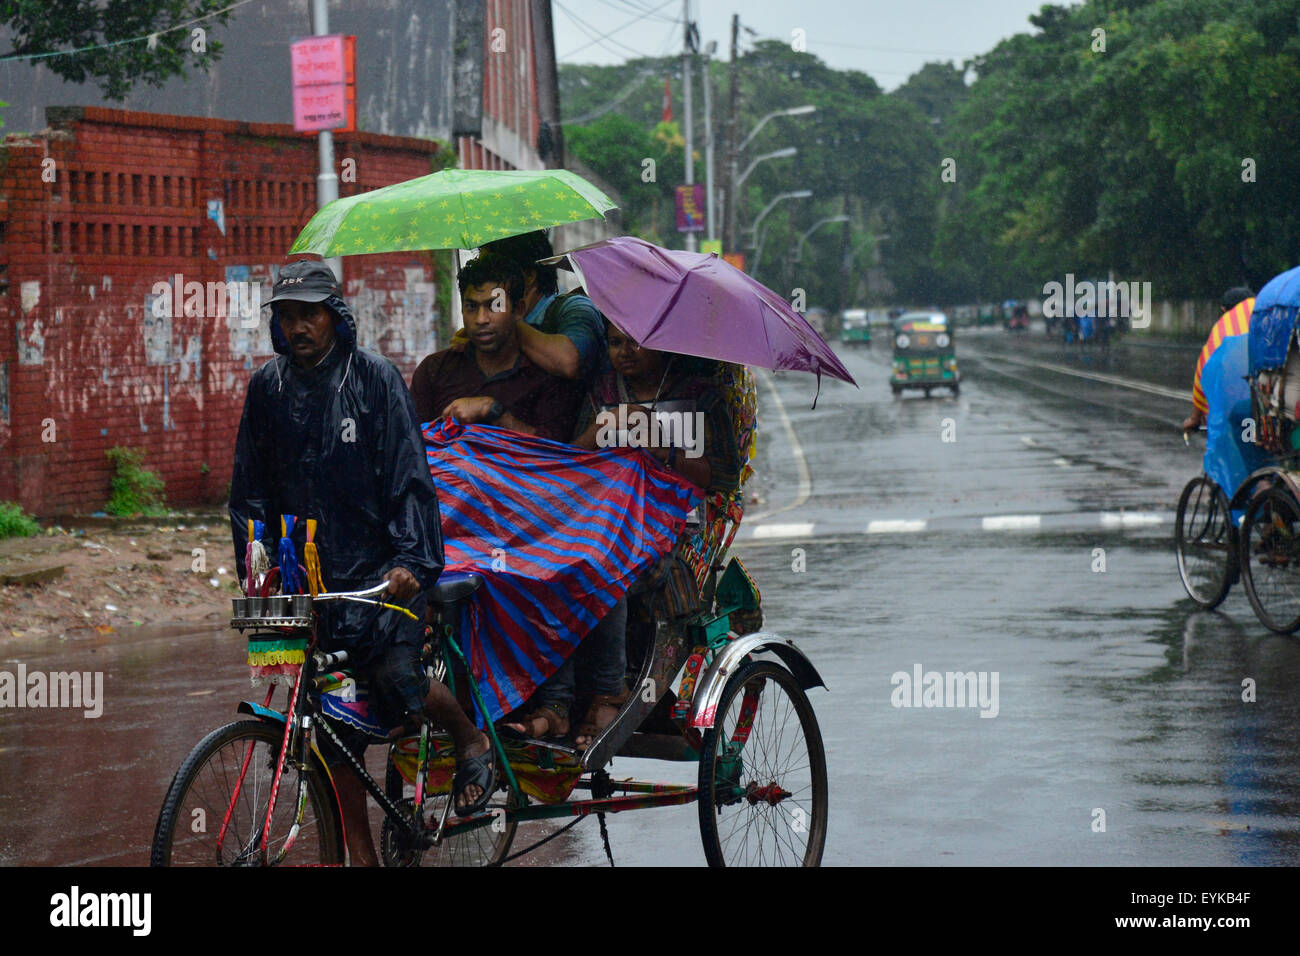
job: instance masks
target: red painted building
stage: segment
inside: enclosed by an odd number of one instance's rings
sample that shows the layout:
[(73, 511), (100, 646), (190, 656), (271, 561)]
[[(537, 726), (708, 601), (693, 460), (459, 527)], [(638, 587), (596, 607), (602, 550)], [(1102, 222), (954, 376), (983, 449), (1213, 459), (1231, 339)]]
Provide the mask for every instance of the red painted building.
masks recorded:
[[(224, 500), (246, 380), (272, 354), (266, 323), (246, 315), (255, 282), (263, 299), (294, 238), (316, 209), (316, 137), (296, 134), (289, 125), (229, 120), (212, 115), (287, 116), (288, 41), (307, 26), (302, 17), (267, 0), (242, 8), (222, 38), (227, 54), (216, 70), (158, 91), (136, 90), (127, 102), (158, 102), (168, 114), (97, 107), (50, 107), (42, 133), (0, 140), (0, 495), (39, 515), (98, 511), (109, 497), (111, 470), (104, 452), (115, 446), (136, 447), (165, 480), (168, 504), (180, 506)], [(357, 34), (362, 127), (447, 135), (461, 168), (538, 169), (564, 165), (549, 0), (438, 0), (416, 17), (376, 0), (335, 6), (332, 28)], [(390, 358), (406, 373), (435, 346), (436, 292), (430, 253), (353, 256), (344, 260), (345, 296), (359, 318), (361, 344)], [(443, 149), (440, 141), (364, 133), (334, 136), (343, 196), (427, 174)], [(44, 75), (44, 67), (3, 65), (20, 116), (70, 92)], [(553, 240), (558, 249), (584, 244), (607, 232), (602, 223), (561, 226)], [(425, 38), (416, 48), (391, 45), (401, 24)], [(283, 64), (267, 63), (267, 47), (283, 44)], [(481, 45), (455, 45), (454, 36), (482, 34)], [(94, 89), (83, 85), (84, 102), (97, 100)], [(266, 84), (244, 82), (253, 72)]]
[[(290, 126), (84, 108), (50, 110), (50, 128), (40, 135), (0, 143), (0, 499), (14, 499), (36, 514), (97, 511), (108, 498), (111, 472), (104, 452), (116, 445), (138, 448), (166, 482), (168, 503), (182, 505), (223, 500), (230, 476), (235, 432), (249, 374), (272, 355), (267, 324), (251, 314), (252, 282), (261, 282), (262, 300), (293, 239), (315, 210), (316, 138), (295, 134)], [(434, 347), (435, 291), (429, 253), (352, 256), (344, 260), (345, 296), (358, 315), (361, 345), (382, 352), (406, 372)], [(355, 182), (344, 168), (343, 196), (429, 173), (439, 142), (359, 133), (336, 137), (338, 161), (354, 160)], [(155, 303), (155, 293), (179, 283), (170, 303)]]

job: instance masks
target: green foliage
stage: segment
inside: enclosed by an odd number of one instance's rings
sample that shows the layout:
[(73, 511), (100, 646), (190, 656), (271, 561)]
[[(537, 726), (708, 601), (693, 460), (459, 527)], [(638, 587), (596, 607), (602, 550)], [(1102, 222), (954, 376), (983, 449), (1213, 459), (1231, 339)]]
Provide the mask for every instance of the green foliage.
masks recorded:
[(139, 514), (154, 516), (166, 514), (163, 495), (164, 483), (160, 476), (144, 466), (143, 455), (140, 451), (121, 446), (116, 446), (107, 452), (107, 457), (117, 470), (111, 481), (112, 494), (104, 510), (112, 515), (127, 516)]
[(666, 246), (675, 236), (673, 186), (683, 180), (683, 146), (674, 144), (673, 129), (658, 130), (656, 135), (618, 113), (609, 113), (584, 127), (565, 128), (566, 149), (618, 192), (621, 202), (620, 209), (625, 230)]
[[(742, 229), (780, 192), (811, 187), (814, 198), (781, 203), (763, 221), (762, 261), (756, 262), (750, 248), (748, 269), (772, 287), (803, 287), (809, 304), (840, 308), (843, 284), (841, 226), (825, 226), (808, 235), (798, 266), (791, 261), (800, 236), (823, 218), (842, 214), (848, 197), (854, 237), (848, 269), (850, 299), (858, 298), (857, 281), (874, 264), (877, 242), (862, 237), (887, 234), (892, 238), (879, 246), (883, 266), (902, 293), (926, 299), (937, 284), (929, 253), (938, 213), (933, 169), (938, 160), (936, 137), (927, 115), (902, 97), (884, 96), (875, 81), (862, 72), (833, 70), (811, 54), (794, 52), (784, 41), (760, 41), (739, 60), (738, 138), (744, 138), (766, 114), (782, 108), (813, 104), (817, 113), (771, 120), (744, 152), (738, 170), (759, 154), (792, 145), (799, 155), (761, 164), (746, 180), (740, 201)], [(561, 66), (560, 83), (566, 115), (580, 117), (608, 110), (583, 124), (565, 126), (566, 148), (619, 193), (626, 230), (666, 246), (681, 246), (674, 222), (673, 190), (684, 178), (680, 122), (661, 123), (663, 76), (672, 74), (675, 100), (680, 96), (678, 60), (639, 60), (617, 67)], [(712, 62), (710, 77), (714, 85), (715, 173), (721, 186), (726, 157), (726, 129), (730, 69), (728, 63)], [(928, 71), (919, 91), (937, 102), (946, 117), (960, 95), (949, 74), (961, 76), (953, 67)], [(704, 143), (696, 141), (695, 182), (704, 182)], [(647, 183), (642, 177), (644, 159), (654, 159), (657, 182)], [(696, 82), (696, 109), (703, 100)]]
[[(13, 0), (0, 5), (0, 20), (9, 30), (12, 46), (3, 56), (69, 51), (65, 53), (22, 62), (41, 63), (68, 82), (94, 81), (107, 99), (122, 101), (137, 82), (160, 88), (171, 77), (185, 77), (187, 65), (205, 69), (220, 56), (221, 44), (212, 37), (213, 28), (226, 23), (231, 12), (215, 13), (230, 5), (227, 0)], [(203, 29), (202, 44), (197, 43), (193, 30)], [(153, 36), (154, 40), (135, 40)]]
[[(1300, 164), (1294, 145), (1300, 122), (1293, 106), (1300, 94), (1300, 0), (1268, 0), (1242, 5), (1223, 0), (1181, 0), (1165, 3), (1090, 1), (1071, 8), (1045, 7), (1030, 20), (1041, 32), (1011, 37), (974, 63), (978, 78), (944, 134), (944, 153), (958, 158), (958, 180), (948, 190), (936, 247), (938, 264), (964, 283), (998, 296), (1038, 291), (1044, 282), (1071, 272), (1151, 281), (1157, 297), (1212, 296), (1243, 280), (1256, 287), (1294, 263), (1300, 230), (1293, 200)], [(1257, 182), (1242, 181), (1245, 159), (1254, 160)], [(1106, 51), (1093, 50), (1095, 28), (1105, 29)]]
[[(779, 192), (810, 187), (814, 198), (781, 203), (767, 216), (763, 260), (749, 267), (773, 289), (790, 282), (807, 290), (809, 303), (835, 307), (868, 303), (861, 277), (878, 267), (895, 289), (893, 302), (946, 303), (1030, 296), (1067, 273), (1151, 282), (1156, 297), (1217, 297), (1225, 287), (1245, 282), (1256, 288), (1300, 259), (1300, 212), (1294, 203), (1300, 168), (1300, 0), (1088, 0), (1069, 6), (1044, 6), (1028, 20), (1034, 32), (1017, 33), (961, 67), (931, 62), (888, 95), (866, 74), (836, 70), (780, 41), (759, 41), (738, 61), (741, 138), (768, 112), (809, 102), (817, 113), (771, 120), (743, 153), (741, 168), (760, 153), (795, 145), (798, 156), (764, 163), (745, 182), (740, 221), (748, 224)], [(658, 191), (639, 183), (631, 153), (649, 157), (662, 106), (663, 76), (672, 75), (677, 118), (681, 79), (675, 57), (607, 67), (561, 66), (562, 100), (570, 117), (608, 109), (598, 120), (565, 129), (575, 153), (619, 190), (630, 187), (628, 227), (666, 245), (681, 245), (671, 222), (672, 187), (681, 180), (681, 151), (659, 165)], [(827, 226), (809, 235), (798, 268), (789, 263), (799, 236), (821, 218), (841, 214), (847, 204), (852, 220), (849, 302), (840, 303), (841, 229)], [(719, 181), (724, 164), (729, 65), (712, 63)], [(944, 158), (955, 161), (955, 182), (941, 179)], [(1105, 50), (1097, 48), (1096, 29), (1105, 30)]]
[(0, 539), (15, 537), (26, 537), (38, 534), (40, 530), (39, 526), (33, 518), (26, 513), (18, 503), (10, 501), (0, 501)]

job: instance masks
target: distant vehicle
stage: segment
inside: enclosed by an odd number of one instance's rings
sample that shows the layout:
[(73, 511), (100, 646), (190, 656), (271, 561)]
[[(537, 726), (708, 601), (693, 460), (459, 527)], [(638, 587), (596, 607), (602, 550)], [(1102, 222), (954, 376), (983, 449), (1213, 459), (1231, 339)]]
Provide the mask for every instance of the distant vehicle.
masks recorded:
[(840, 336), (841, 342), (855, 345), (861, 343), (869, 344), (871, 340), (869, 317), (866, 309), (847, 309), (842, 312)]
[(960, 377), (956, 363), (952, 329), (943, 313), (939, 312), (908, 313), (900, 317), (893, 344), (893, 369), (890, 382), (892, 393), (897, 397), (906, 389), (922, 389), (927, 398), (934, 387), (948, 387), (954, 396), (958, 395)]
[(1004, 325), (1009, 332), (1029, 332), (1029, 316), (1028, 307), (1024, 302), (1009, 301), (1003, 305), (1007, 317)]
[(954, 327), (967, 327), (975, 325), (977, 318), (977, 307), (970, 305), (965, 305), (961, 306), (957, 306), (951, 309), (951, 316)]
[(905, 322), (926, 322), (938, 325), (951, 326), (948, 316), (943, 312), (935, 310), (925, 310), (923, 311), (914, 311), (902, 312), (891, 320), (892, 329), (897, 332)]

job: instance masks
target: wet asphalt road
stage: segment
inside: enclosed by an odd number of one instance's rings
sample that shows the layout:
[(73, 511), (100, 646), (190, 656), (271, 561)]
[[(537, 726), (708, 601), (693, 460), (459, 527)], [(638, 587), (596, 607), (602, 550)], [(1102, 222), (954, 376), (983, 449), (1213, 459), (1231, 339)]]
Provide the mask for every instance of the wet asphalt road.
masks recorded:
[[(1117, 349), (1110, 357), (1018, 340), (999, 332), (961, 336), (962, 395), (891, 398), (885, 348), (841, 351), (861, 390), (826, 381), (814, 412), (812, 379), (792, 374), (768, 376), (762, 389), (761, 504), (752, 505), (737, 548), (762, 590), (768, 628), (795, 640), (818, 666), (830, 689), (811, 691), (827, 749), (831, 812), (825, 859), (828, 864), (1234, 865), (1300, 863), (1298, 814), (1300, 644), (1263, 630), (1237, 587), (1217, 614), (1200, 612), (1184, 597), (1172, 555), (1172, 514), (1180, 487), (1199, 470), (1200, 451), (1184, 447), (1178, 431), (1194, 349)], [(43, 645), (9, 642), (1, 655), (5, 668), (104, 670), (104, 715), (92, 721), (65, 711), (0, 710), (0, 863), (142, 863), (165, 785), (184, 754), (207, 730), (233, 719), (233, 703), (248, 694), (240, 641), (232, 631), (163, 631), (131, 637), (107, 635)], [(694, 806), (610, 816), (610, 841), (619, 864), (703, 864)], [(891, 676), (923, 670), (998, 673), (997, 716), (982, 719), (977, 708), (893, 706)], [(599, 865), (605, 860), (594, 820), (549, 847), (544, 862)], [(694, 766), (619, 758), (613, 775), (690, 782)], [(1255, 682), (1257, 701), (1241, 701), (1246, 678)], [(1145, 380), (1147, 390), (1121, 387), (1113, 378)], [(800, 548), (807, 570), (791, 569)], [(782, 409), (798, 444), (788, 441)]]

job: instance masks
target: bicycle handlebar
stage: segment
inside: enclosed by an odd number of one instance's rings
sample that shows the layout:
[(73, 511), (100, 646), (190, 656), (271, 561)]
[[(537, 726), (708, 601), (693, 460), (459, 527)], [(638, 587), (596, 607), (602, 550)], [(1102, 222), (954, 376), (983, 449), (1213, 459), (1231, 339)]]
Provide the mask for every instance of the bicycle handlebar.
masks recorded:
[(369, 588), (350, 592), (323, 592), (313, 597), (313, 602), (363, 598), (370, 598), (385, 592), (389, 586), (389, 582), (385, 581)]

